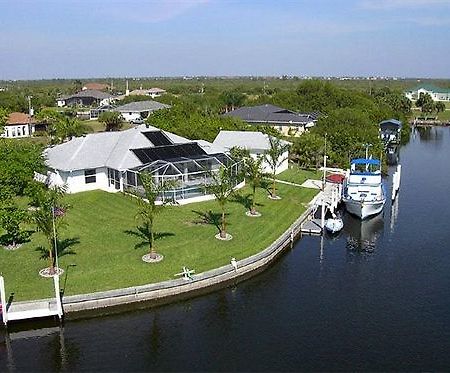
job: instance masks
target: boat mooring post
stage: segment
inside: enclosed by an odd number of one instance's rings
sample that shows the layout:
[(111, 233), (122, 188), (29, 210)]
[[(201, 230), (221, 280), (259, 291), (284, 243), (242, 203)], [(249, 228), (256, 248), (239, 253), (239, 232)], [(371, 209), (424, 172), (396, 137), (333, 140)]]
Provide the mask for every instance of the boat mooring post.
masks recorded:
[(4, 280), (3, 276), (0, 275), (0, 292), (1, 306), (1, 310), (2, 320), (6, 328), (8, 320), (7, 313), (7, 308), (6, 297)]

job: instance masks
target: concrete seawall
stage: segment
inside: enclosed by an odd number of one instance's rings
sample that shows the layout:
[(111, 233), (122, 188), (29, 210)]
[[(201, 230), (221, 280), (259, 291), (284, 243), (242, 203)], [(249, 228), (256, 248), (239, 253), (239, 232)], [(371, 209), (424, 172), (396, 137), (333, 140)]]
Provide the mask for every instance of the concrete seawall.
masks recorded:
[(311, 212), (311, 206), (276, 240), (268, 247), (262, 251), (252, 256), (239, 261), (237, 270), (228, 265), (192, 276), (192, 280), (177, 279), (151, 284), (101, 292), (63, 297), (64, 312), (68, 318), (74, 318), (88, 314), (102, 314), (132, 308), (137, 308), (163, 304), (204, 294), (245, 280), (259, 273), (270, 265), (286, 248), (291, 246), (295, 239), (300, 235), (301, 225)]

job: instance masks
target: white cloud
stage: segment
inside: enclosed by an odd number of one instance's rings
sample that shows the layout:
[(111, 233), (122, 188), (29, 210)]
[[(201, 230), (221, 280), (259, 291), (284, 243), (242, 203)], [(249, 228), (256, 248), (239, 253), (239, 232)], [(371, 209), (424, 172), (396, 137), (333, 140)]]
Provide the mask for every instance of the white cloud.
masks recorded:
[(372, 10), (383, 10), (398, 9), (423, 8), (427, 8), (439, 6), (450, 6), (450, 0), (364, 0), (359, 4), (362, 8)]

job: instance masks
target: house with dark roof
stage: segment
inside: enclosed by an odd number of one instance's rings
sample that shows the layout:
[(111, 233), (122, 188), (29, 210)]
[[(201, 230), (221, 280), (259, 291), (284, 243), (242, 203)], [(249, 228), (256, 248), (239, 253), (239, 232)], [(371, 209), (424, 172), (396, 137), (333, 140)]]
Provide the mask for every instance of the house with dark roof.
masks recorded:
[[(171, 198), (180, 204), (213, 198), (206, 194), (206, 184), (210, 182), (212, 172), (217, 172), (222, 165), (231, 166), (235, 175), (239, 174), (238, 165), (226, 154), (215, 149), (208, 144), (193, 141), (151, 126), (142, 125), (125, 131), (97, 133), (75, 138), (65, 143), (48, 148), (44, 153), (48, 170), (47, 183), (55, 185), (66, 185), (68, 192), (73, 193), (98, 189), (110, 192), (127, 191), (141, 194), (143, 190), (139, 176), (140, 172), (149, 172), (153, 177), (155, 183), (162, 183), (168, 180), (175, 181), (176, 185), (160, 198)], [(240, 180), (236, 179), (236, 187)]]
[(109, 104), (115, 99), (111, 94), (100, 91), (94, 90), (90, 90), (86, 89), (72, 95), (61, 96), (61, 97), (57, 99), (57, 107), (72, 106), (99, 106)]
[(117, 107), (113, 111), (120, 112), (125, 121), (132, 123), (141, 121), (149, 116), (153, 112), (161, 109), (170, 108), (170, 105), (164, 104), (156, 101), (151, 100), (147, 101), (143, 101), (133, 102)]
[(411, 100), (415, 101), (419, 98), (421, 94), (429, 94), (434, 101), (450, 101), (450, 89), (441, 88), (431, 84), (423, 84), (405, 92), (405, 96)]
[(4, 131), (0, 137), (11, 138), (18, 138), (29, 137), (35, 132), (35, 128), (36, 122), (34, 118), (28, 114), (21, 113), (17, 112), (14, 112), (9, 114), (7, 121), (4, 126)]
[(319, 115), (319, 113), (300, 113), (269, 104), (250, 107), (242, 107), (222, 115), (225, 117), (234, 117), (239, 118), (250, 124), (257, 125), (263, 125), (272, 127), (276, 129), (284, 135), (289, 136), (299, 136), (309, 128), (315, 125)]

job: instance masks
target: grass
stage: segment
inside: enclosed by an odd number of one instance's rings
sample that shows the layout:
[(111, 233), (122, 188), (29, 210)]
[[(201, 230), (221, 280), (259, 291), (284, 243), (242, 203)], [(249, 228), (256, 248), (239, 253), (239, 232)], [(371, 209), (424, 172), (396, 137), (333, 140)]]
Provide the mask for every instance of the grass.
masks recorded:
[(309, 179), (313, 179), (320, 180), (322, 177), (322, 172), (318, 170), (319, 171), (313, 170), (305, 170), (300, 168), (296, 165), (291, 165), (290, 163), (289, 169), (285, 171), (278, 175), (277, 174), (277, 179), (294, 183), (298, 184), (302, 184), (304, 182)]
[[(164, 255), (164, 260), (157, 264), (147, 264), (141, 261), (141, 256), (147, 253), (147, 248), (135, 249), (134, 245), (139, 242), (136, 238), (126, 234), (125, 230), (133, 230), (137, 224), (135, 203), (131, 197), (99, 191), (81, 193), (67, 196), (66, 200), (71, 206), (66, 218), (67, 227), (60, 232), (60, 239), (76, 239), (80, 242), (69, 248), (77, 254), (60, 256), (60, 267), (66, 270), (69, 264), (76, 264), (69, 269), (66, 285), (64, 274), (61, 278), (61, 285), (67, 295), (86, 293), (157, 282), (174, 278), (174, 274), (180, 272), (183, 265), (194, 269), (198, 273), (228, 264), (233, 256), (239, 260), (257, 253), (269, 245), (288, 228), (291, 223), (305, 210), (305, 205), (317, 191), (279, 184), (279, 194), (284, 198), (276, 202), (267, 198), (267, 193), (261, 189), (258, 193), (258, 209), (263, 215), (259, 218), (250, 218), (245, 215), (246, 208), (236, 200), (228, 205), (228, 231), (234, 236), (233, 240), (227, 242), (216, 240), (213, 236), (218, 232), (215, 226), (202, 222), (200, 214), (210, 211), (220, 213), (216, 201), (204, 202), (182, 206), (170, 206), (158, 217), (156, 231), (172, 234), (156, 242), (157, 251)], [(47, 262), (39, 259), (38, 246), (45, 245), (45, 240), (41, 233), (33, 233), (30, 241), (14, 252), (0, 249), (0, 269), (5, 278), (7, 294), (14, 293), (14, 300), (24, 300), (52, 297), (52, 281), (39, 276), (38, 271), (47, 266)], [(248, 194), (248, 189), (244, 188), (240, 194)]]

